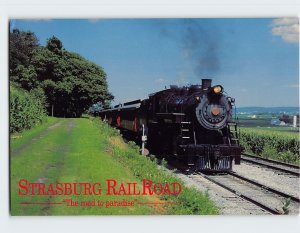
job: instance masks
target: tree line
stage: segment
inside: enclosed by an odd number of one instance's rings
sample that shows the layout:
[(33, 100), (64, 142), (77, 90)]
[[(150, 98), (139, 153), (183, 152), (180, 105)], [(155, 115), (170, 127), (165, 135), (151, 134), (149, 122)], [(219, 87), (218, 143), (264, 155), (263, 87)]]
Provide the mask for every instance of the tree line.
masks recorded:
[(68, 51), (64, 48), (62, 43), (57, 37), (53, 36), (47, 40), (46, 46), (40, 45), (36, 36), (33, 32), (15, 29), (10, 32), (9, 42), (9, 70), (11, 86), (24, 90), (30, 93), (38, 93), (40, 100), (44, 101), (43, 105), (47, 114), (52, 116), (61, 117), (79, 117), (94, 104), (97, 103), (104, 107), (109, 106), (113, 96), (108, 90), (106, 78), (107, 76), (102, 67), (84, 58), (76, 53)]

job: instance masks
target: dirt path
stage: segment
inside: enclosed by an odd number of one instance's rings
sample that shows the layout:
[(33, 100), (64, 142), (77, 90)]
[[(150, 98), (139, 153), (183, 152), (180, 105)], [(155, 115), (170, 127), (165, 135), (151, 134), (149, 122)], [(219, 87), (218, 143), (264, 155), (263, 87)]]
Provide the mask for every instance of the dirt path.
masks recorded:
[(10, 148), (10, 156), (13, 157), (20, 155), (28, 148), (29, 148), (34, 144), (36, 143), (41, 139), (45, 137), (52, 132), (58, 127), (62, 125), (62, 124), (65, 120), (63, 118), (62, 120), (51, 125), (40, 132), (39, 132), (35, 135), (31, 139), (29, 143), (25, 143), (18, 147), (14, 149)]
[[(65, 121), (64, 120), (65, 128), (65, 132), (68, 134), (64, 141), (60, 141), (62, 142), (55, 148), (55, 153), (59, 155), (55, 162), (47, 165), (44, 170), (38, 178), (38, 182), (46, 182), (49, 178), (49, 176), (51, 181), (50, 173), (54, 172), (59, 178), (63, 170), (65, 162), (65, 158), (68, 153), (70, 153), (71, 136), (73, 130), (76, 125), (74, 119), (69, 119)], [(53, 208), (54, 207), (49, 205), (47, 206), (42, 206), (40, 212), (41, 210), (41, 215), (50, 215), (51, 213), (51, 208)], [(53, 197), (49, 195), (45, 202), (52, 202)]]
[[(24, 178), (26, 179), (30, 177), (32, 182), (43, 183), (55, 183), (55, 179), (53, 178), (53, 174), (56, 174), (56, 179), (63, 170), (65, 156), (69, 153), (72, 135), (72, 131), (76, 126), (74, 119), (59, 119), (59, 121), (49, 126), (40, 132), (36, 134), (28, 141), (21, 145), (16, 149), (11, 151), (11, 158), (12, 174), (11, 178), (12, 186), (13, 191), (15, 183), (13, 179), (17, 178), (19, 179)], [(51, 206), (40, 205), (42, 206), (34, 206), (34, 212), (40, 215), (49, 215), (51, 212)], [(33, 206), (29, 205), (24, 205), (22, 209), (22, 213), (29, 213), (33, 211)], [(44, 202), (52, 202), (52, 197), (50, 196), (45, 196)], [(16, 171), (15, 164), (22, 164), (17, 166), (17, 170)], [(17, 177), (14, 176), (15, 173), (18, 173)], [(24, 171), (17, 171), (24, 169)]]

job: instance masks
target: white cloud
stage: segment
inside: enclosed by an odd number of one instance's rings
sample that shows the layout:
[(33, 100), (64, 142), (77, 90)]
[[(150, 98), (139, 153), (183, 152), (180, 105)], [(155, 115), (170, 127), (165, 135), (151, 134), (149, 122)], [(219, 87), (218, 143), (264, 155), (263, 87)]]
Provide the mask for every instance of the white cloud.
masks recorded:
[(292, 88), (299, 88), (299, 84), (292, 84), (288, 85), (285, 85), (285, 87)]
[(295, 18), (291, 17), (289, 18), (278, 18), (273, 20), (273, 24), (276, 25), (285, 25), (298, 24), (299, 21), (298, 18), (294, 17)]
[(160, 78), (153, 81), (156, 83), (164, 83), (166, 80), (162, 78)]
[(299, 42), (299, 19), (297, 18), (277, 18), (279, 19), (274, 19), (272, 23), (272, 33), (273, 35), (282, 37), (283, 40), (288, 43), (294, 43), (298, 44)]

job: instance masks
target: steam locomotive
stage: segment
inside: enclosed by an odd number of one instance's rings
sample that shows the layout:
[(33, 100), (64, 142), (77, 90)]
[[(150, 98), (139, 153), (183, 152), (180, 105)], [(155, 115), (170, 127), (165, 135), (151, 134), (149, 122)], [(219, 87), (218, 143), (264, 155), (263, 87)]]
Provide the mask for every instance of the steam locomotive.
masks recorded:
[(202, 79), (202, 85), (193, 85), (186, 87), (179, 87), (171, 84), (170, 88), (149, 95), (149, 99), (137, 100), (117, 105), (112, 108), (102, 110), (99, 114), (102, 119), (106, 121), (111, 125), (134, 136), (137, 142), (142, 145), (143, 152), (145, 144), (151, 153), (165, 157), (175, 158), (181, 161), (191, 169), (197, 171), (227, 171), (232, 169), (233, 159), (236, 164), (240, 164), (240, 159), (243, 149), (239, 142), (236, 122), (232, 118), (235, 99), (226, 95), (222, 86), (220, 85), (211, 86), (212, 79)]

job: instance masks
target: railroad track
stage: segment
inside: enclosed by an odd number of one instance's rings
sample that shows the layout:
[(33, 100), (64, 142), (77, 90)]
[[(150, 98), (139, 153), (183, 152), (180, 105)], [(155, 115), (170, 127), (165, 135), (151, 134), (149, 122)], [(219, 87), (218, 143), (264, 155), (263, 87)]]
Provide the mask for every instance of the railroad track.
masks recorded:
[(252, 155), (246, 154), (242, 154), (241, 159), (241, 161), (254, 164), (265, 167), (282, 172), (295, 176), (300, 176), (300, 173), (299, 166), (294, 165), (292, 164), (284, 163), (279, 161), (267, 159)]
[[(267, 183), (263, 184), (258, 181), (252, 179), (241, 175), (235, 172), (211, 173), (186, 173), (187, 167), (172, 162), (172, 164), (169, 163), (170, 169), (175, 168), (179, 169), (188, 179), (193, 180), (201, 187), (208, 185), (205, 190), (217, 190), (212, 186), (218, 187), (222, 194), (218, 195), (220, 199), (224, 194), (223, 199), (229, 200), (231, 198), (232, 202), (237, 202), (240, 207), (239, 213), (243, 212), (251, 214), (269, 214), (278, 215), (287, 214), (283, 208), (286, 202), (291, 201), (288, 207), (288, 214), (292, 214), (294, 215), (299, 214), (300, 200), (297, 193), (291, 194), (285, 193), (284, 190), (280, 191), (275, 188), (269, 187)], [(221, 191), (223, 189), (229, 191), (233, 196), (231, 197)], [(296, 169), (297, 167), (291, 164), (290, 168)], [(287, 168), (284, 172), (290, 174)], [(280, 162), (278, 163), (282, 166), (286, 165)], [(232, 204), (233, 210), (237, 207)], [(282, 172), (283, 168), (279, 170)], [(272, 167), (272, 169), (277, 169)], [(208, 182), (203, 182), (205, 180)]]
[(284, 193), (280, 191), (259, 183), (258, 182), (242, 176), (234, 172), (229, 172), (225, 174), (215, 175), (209, 175), (201, 173), (197, 174), (194, 178), (198, 179), (197, 178), (198, 175), (229, 191), (233, 193), (239, 197), (259, 207), (272, 214), (278, 215), (279, 214), (285, 214), (283, 210), (283, 206), (290, 198), (289, 212), (292, 214), (299, 214), (299, 208), (300, 198)]

